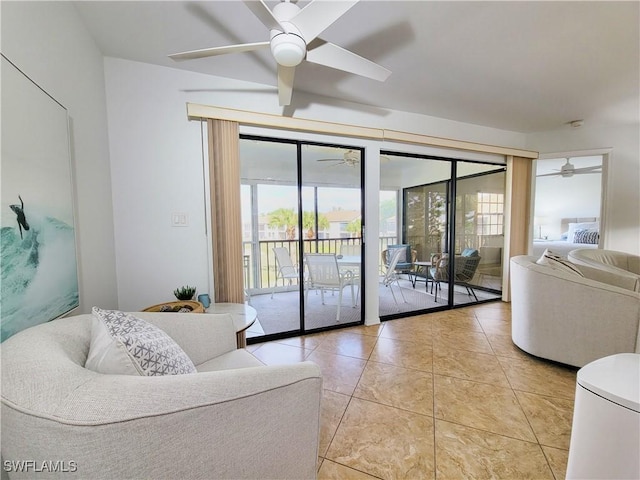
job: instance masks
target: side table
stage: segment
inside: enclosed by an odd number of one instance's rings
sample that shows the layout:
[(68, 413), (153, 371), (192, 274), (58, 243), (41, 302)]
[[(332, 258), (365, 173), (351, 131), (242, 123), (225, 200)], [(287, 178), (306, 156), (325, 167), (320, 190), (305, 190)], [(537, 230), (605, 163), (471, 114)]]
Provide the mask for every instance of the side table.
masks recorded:
[[(424, 276), (425, 282), (425, 290), (429, 289), (428, 288), (429, 281), (433, 281), (430, 277), (429, 269), (432, 265), (432, 262), (428, 261), (417, 261), (413, 263), (415, 269), (412, 275), (412, 285), (415, 290), (415, 285), (418, 279), (418, 273), (421, 277)], [(422, 269), (423, 273), (419, 273)]]
[(246, 348), (246, 330), (257, 320), (257, 311), (249, 305), (236, 303), (213, 303), (204, 311), (207, 313), (218, 314), (230, 313), (236, 329), (237, 341), (237, 348)]

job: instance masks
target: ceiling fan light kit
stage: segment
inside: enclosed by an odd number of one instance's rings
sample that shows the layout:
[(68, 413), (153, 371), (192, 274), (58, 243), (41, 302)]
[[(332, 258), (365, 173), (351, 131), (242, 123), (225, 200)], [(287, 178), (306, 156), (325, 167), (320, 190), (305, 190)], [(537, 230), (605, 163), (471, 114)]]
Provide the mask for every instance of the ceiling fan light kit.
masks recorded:
[(302, 38), (295, 34), (277, 32), (275, 36), (272, 37), (270, 44), (272, 54), (278, 64), (287, 67), (294, 67), (300, 64), (306, 56), (306, 44)]
[(380, 81), (385, 81), (391, 73), (389, 70), (350, 51), (320, 39), (319, 35), (355, 5), (359, 0), (328, 1), (324, 0), (312, 0), (302, 9), (289, 0), (283, 0), (270, 10), (263, 0), (256, 1), (244, 0), (245, 4), (251, 11), (270, 31), (270, 41), (200, 49), (168, 55), (175, 61), (188, 60), (232, 53), (237, 53), (257, 50), (270, 46), (271, 53), (278, 65), (278, 93), (280, 106), (291, 104), (295, 67), (306, 61), (355, 74)]

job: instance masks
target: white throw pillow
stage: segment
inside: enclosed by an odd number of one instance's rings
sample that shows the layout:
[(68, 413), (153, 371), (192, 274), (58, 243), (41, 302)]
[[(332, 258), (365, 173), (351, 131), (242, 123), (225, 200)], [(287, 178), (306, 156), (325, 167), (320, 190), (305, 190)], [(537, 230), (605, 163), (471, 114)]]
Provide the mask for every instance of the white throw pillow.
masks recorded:
[(191, 360), (177, 343), (162, 330), (156, 326), (149, 323), (128, 313), (112, 310), (103, 310), (93, 306), (92, 337), (88, 356), (85, 367), (98, 373), (150, 376), (171, 375), (197, 373), (195, 366)]
[(546, 249), (536, 263), (540, 265), (545, 265), (557, 270), (564, 271), (568, 273), (582, 277), (584, 277), (584, 275), (577, 266), (567, 260), (547, 249)]

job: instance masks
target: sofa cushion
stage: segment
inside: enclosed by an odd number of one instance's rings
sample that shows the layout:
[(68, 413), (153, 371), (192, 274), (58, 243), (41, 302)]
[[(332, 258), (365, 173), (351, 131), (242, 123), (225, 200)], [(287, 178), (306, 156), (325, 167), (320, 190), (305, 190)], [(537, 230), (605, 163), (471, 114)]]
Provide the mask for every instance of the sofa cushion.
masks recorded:
[(226, 353), (203, 363), (197, 366), (198, 373), (245, 368), (252, 367), (265, 366), (262, 362), (245, 349), (238, 349)]
[(107, 374), (154, 376), (198, 373), (192, 361), (174, 340), (158, 327), (128, 313), (112, 310), (105, 310), (93, 307), (92, 330), (90, 348), (85, 367), (96, 372)]
[(537, 264), (541, 265), (545, 265), (550, 267), (554, 269), (564, 271), (571, 274), (583, 277), (584, 276), (578, 267), (567, 260), (563, 259), (561, 256), (554, 253), (546, 248), (542, 255), (536, 262)]

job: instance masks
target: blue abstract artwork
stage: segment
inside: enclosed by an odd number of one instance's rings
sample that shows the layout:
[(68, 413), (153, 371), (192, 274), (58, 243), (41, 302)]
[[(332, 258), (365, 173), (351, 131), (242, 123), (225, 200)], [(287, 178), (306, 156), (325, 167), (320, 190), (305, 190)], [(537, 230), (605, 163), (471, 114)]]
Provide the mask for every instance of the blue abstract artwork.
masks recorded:
[(25, 328), (57, 318), (79, 306), (79, 296), (71, 164), (70, 158), (68, 116), (66, 109), (32, 81), (6, 58), (2, 55), (2, 115), (0, 207), (0, 337), (2, 341)]

